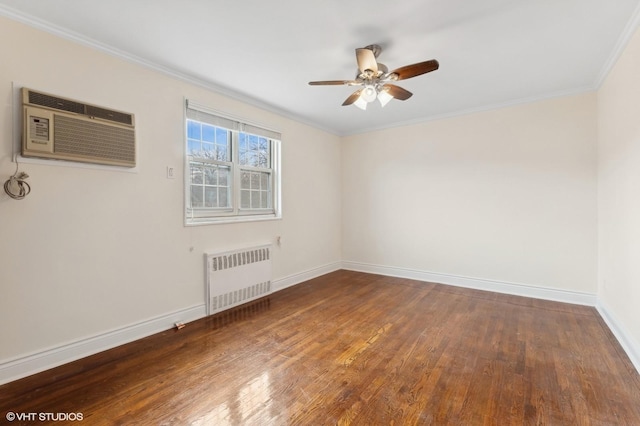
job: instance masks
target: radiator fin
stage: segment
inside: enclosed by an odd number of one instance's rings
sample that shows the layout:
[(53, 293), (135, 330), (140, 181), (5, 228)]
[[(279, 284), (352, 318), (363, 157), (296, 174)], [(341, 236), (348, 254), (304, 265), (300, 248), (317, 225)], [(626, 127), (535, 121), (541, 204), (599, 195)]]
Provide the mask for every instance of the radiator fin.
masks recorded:
[(213, 263), (212, 264), (213, 271), (221, 270), (262, 261), (269, 260), (269, 248), (265, 247), (266, 248), (253, 249), (246, 251), (220, 255), (211, 255)]

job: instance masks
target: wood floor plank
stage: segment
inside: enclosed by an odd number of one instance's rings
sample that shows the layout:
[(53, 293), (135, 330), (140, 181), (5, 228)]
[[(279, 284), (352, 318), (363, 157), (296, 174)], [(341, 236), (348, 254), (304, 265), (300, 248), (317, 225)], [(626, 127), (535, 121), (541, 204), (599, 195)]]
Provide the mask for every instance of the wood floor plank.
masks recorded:
[(82, 413), (85, 424), (106, 425), (134, 424), (165, 425), (423, 425), (427, 424), (480, 425), (589, 425), (640, 424), (640, 377), (594, 308), (348, 271), (338, 271), (281, 291), (259, 301), (188, 324), (180, 331), (170, 330), (0, 387), (0, 420), (9, 412)]

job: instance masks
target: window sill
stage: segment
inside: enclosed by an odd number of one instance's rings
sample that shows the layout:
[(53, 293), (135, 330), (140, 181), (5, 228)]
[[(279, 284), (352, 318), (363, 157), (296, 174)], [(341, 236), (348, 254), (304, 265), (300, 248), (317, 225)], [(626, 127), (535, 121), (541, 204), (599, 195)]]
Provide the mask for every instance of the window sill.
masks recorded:
[(234, 216), (209, 217), (203, 218), (193, 218), (185, 219), (185, 226), (193, 226), (210, 225), (223, 224), (238, 223), (251, 222), (264, 221), (281, 220), (282, 218), (281, 214), (269, 214), (267, 215), (256, 215)]

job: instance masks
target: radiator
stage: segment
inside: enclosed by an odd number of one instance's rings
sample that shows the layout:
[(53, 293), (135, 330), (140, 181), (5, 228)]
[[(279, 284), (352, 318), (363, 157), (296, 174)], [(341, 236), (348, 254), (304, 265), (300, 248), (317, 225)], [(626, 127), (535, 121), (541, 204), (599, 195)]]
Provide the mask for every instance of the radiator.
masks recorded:
[(220, 253), (206, 253), (206, 281), (207, 315), (211, 315), (265, 296), (271, 293), (271, 276), (272, 272), (271, 259), (272, 245), (264, 245), (255, 247)]

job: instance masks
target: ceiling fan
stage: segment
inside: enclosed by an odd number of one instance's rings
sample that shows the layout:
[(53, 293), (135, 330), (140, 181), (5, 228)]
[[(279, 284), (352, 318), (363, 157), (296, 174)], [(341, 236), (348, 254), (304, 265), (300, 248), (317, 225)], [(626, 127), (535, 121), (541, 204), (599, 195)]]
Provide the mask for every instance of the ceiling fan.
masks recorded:
[(365, 111), (368, 103), (378, 100), (383, 107), (392, 99), (405, 100), (411, 97), (412, 93), (392, 83), (400, 80), (404, 80), (437, 70), (439, 66), (438, 61), (434, 59), (401, 67), (389, 72), (387, 66), (375, 60), (383, 49), (378, 45), (375, 44), (356, 49), (356, 55), (358, 70), (355, 80), (311, 81), (308, 85), (336, 85), (363, 86), (345, 100), (342, 105), (345, 106), (353, 104)]

